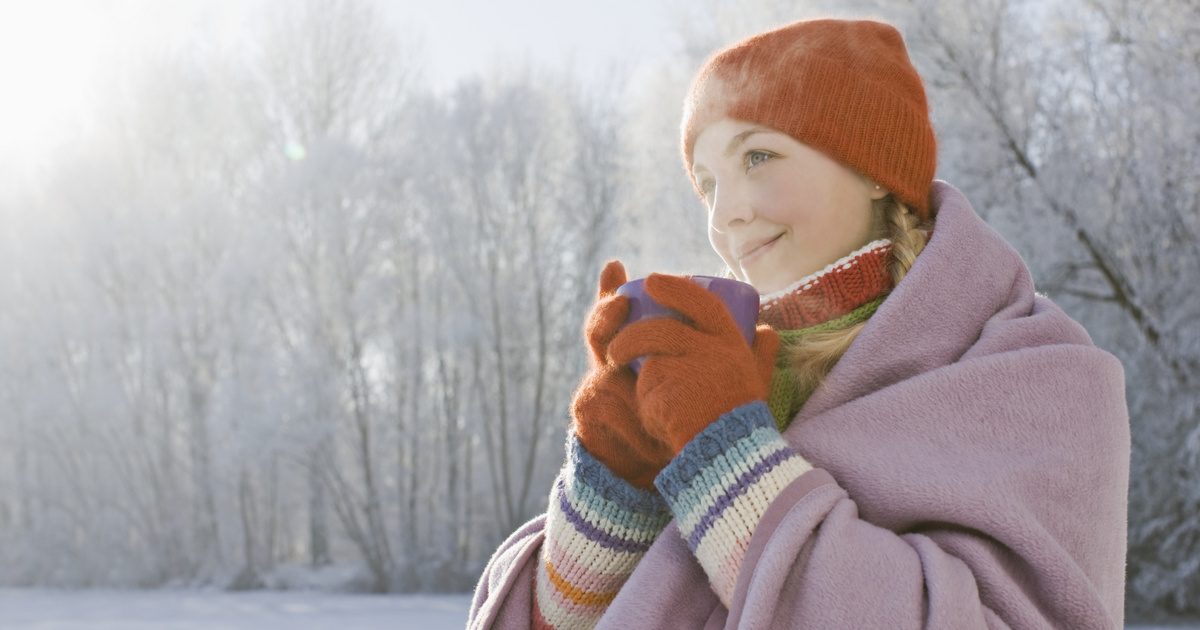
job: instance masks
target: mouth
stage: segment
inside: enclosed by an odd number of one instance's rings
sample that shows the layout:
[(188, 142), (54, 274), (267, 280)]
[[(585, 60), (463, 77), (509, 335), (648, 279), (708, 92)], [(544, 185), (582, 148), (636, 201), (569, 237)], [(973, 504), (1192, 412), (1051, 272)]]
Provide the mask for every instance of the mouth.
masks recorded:
[(761, 257), (772, 248), (782, 238), (783, 232), (771, 240), (748, 252), (739, 259), (739, 264), (744, 267)]

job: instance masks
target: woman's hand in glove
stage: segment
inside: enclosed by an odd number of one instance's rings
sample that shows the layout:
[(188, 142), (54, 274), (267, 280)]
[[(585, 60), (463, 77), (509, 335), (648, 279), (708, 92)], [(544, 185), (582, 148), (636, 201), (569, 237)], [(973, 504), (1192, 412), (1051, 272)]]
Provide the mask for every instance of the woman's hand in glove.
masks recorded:
[(608, 344), (629, 316), (629, 298), (615, 294), (616, 289), (626, 282), (626, 272), (619, 260), (610, 260), (601, 272), (597, 297), (584, 328), (584, 334), (589, 350), (589, 369), (574, 393), (571, 410), (574, 431), (588, 452), (606, 465), (613, 473), (640, 488), (654, 490), (653, 480), (674, 454), (664, 442), (649, 435), (644, 429), (636, 411), (635, 398), (636, 376), (628, 366), (614, 363), (607, 358)]
[(652, 273), (644, 283), (645, 291), (658, 303), (682, 314), (691, 321), (687, 323), (673, 318), (658, 318), (640, 321), (621, 329), (608, 346), (609, 359), (623, 367), (639, 356), (646, 356), (636, 382), (637, 410), (648, 434), (668, 444), (675, 455), (696, 435), (724, 414), (746, 403), (766, 399), (780, 341), (778, 335), (770, 326), (763, 324), (757, 327), (753, 346), (747, 344), (731, 314), (718, 297), (686, 277)]

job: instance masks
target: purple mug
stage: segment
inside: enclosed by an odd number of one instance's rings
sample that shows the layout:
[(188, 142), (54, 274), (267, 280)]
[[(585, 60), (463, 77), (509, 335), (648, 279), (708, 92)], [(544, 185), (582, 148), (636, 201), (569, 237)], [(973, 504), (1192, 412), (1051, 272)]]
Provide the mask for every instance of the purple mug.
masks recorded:
[[(760, 302), (758, 291), (750, 284), (736, 280), (719, 277), (700, 275), (693, 275), (687, 277), (718, 297), (726, 306), (748, 344), (752, 345), (754, 340)], [(687, 320), (681, 313), (663, 306), (656, 302), (645, 292), (644, 285), (645, 277), (622, 284), (615, 293), (627, 296), (630, 301), (630, 309), (628, 318), (623, 326), (645, 319), (659, 317), (670, 317), (683, 321)], [(645, 357), (637, 357), (630, 364), (635, 373), (639, 372)]]

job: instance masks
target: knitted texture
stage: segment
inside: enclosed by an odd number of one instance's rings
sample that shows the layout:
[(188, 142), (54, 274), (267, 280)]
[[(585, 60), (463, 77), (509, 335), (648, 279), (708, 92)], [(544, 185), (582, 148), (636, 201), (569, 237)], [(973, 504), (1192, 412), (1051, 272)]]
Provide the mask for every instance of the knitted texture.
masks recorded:
[(573, 395), (571, 406), (572, 429), (588, 451), (618, 476), (643, 489), (652, 490), (654, 478), (675, 453), (668, 445), (648, 434), (636, 412), (635, 389), (636, 376), (630, 368), (609, 361), (607, 347), (616, 332), (624, 325), (629, 313), (629, 297), (614, 293), (628, 279), (623, 264), (615, 259), (607, 262), (601, 271), (596, 301), (584, 325), (584, 334), (589, 353), (589, 368)]
[(787, 350), (803, 342), (805, 338), (815, 333), (848, 327), (867, 320), (885, 299), (893, 286), (888, 268), (892, 247), (890, 239), (880, 239), (867, 244), (835, 262), (777, 292), (762, 296), (758, 322), (770, 324), (780, 336), (781, 343), (771, 378), (767, 402), (778, 429), (783, 432), (815, 388), (815, 384), (801, 387), (790, 364)]
[(714, 591), (725, 606), (730, 606), (739, 570), (750, 540), (762, 516), (778, 494), (793, 481), (812, 468), (811, 464), (790, 447), (776, 428), (767, 406), (759, 400), (737, 408), (724, 415), (695, 437), (654, 481), (675, 517), (678, 529), (707, 575)]
[(777, 330), (787, 330), (805, 328), (840, 317), (892, 288), (892, 280), (888, 269), (893, 243), (888, 239), (880, 239), (871, 242), (817, 271), (778, 291), (760, 296), (759, 321), (770, 325)]
[(651, 273), (644, 282), (646, 293), (656, 302), (683, 315), (691, 324), (667, 317), (645, 319), (628, 325), (613, 338), (608, 348), (611, 359), (618, 364), (627, 364), (641, 356), (648, 356), (638, 375), (636, 386), (637, 411), (648, 435), (672, 447), (672, 454), (678, 453), (688, 441), (723, 414), (750, 401), (766, 399), (780, 342), (778, 336), (770, 326), (763, 324), (756, 327), (753, 343), (749, 345), (728, 309), (718, 296), (686, 277)]
[(714, 53), (699, 70), (686, 97), (681, 125), (681, 148), (685, 167), (699, 196), (704, 197), (691, 169), (695, 139), (705, 127), (724, 117), (762, 124), (783, 132), (876, 181), (927, 219), (930, 215), (929, 195), (936, 167), (936, 143), (923, 84), (910, 60), (902, 36), (894, 26), (871, 20), (816, 19), (795, 22), (736, 42)]
[(793, 369), (788, 361), (785, 349), (799, 343), (807, 336), (815, 332), (847, 327), (867, 320), (883, 302), (886, 297), (879, 297), (868, 302), (839, 318), (809, 327), (795, 330), (777, 330), (781, 338), (781, 349), (777, 355), (775, 371), (772, 375), (768, 403), (777, 427), (781, 432), (785, 430), (805, 402), (815, 389), (814, 384), (803, 388), (798, 383)]
[(658, 494), (635, 487), (619, 477), (587, 451), (573, 431), (568, 431), (566, 463), (552, 486), (547, 513), (547, 532), (535, 578), (534, 626), (540, 628), (590, 628), (594, 626), (654, 540), (670, 519), (666, 504)]

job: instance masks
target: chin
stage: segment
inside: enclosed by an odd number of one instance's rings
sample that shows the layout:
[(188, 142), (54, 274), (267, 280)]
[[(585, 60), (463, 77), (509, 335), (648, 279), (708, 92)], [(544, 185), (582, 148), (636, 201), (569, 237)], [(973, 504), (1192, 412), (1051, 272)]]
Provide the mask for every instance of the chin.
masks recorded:
[(792, 274), (781, 271), (780, 275), (775, 275), (769, 278), (761, 278), (746, 281), (754, 286), (760, 294), (769, 294), (783, 289), (792, 283), (800, 277)]
[(785, 287), (788, 281), (785, 277), (782, 281), (778, 278), (772, 278), (762, 277), (762, 274), (758, 274), (759, 277), (752, 277), (738, 266), (730, 266), (730, 269), (734, 270), (735, 279), (750, 284), (760, 293), (765, 294)]

